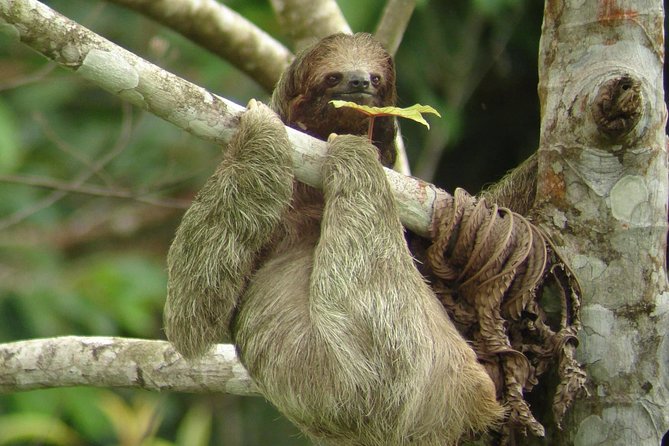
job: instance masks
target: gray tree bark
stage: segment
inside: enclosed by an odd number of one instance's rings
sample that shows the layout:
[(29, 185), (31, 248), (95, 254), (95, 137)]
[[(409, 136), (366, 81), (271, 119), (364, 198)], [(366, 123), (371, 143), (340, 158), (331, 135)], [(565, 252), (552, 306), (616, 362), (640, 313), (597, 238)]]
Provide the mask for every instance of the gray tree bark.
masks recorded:
[(554, 434), (550, 444), (658, 446), (669, 425), (669, 297), (665, 265), (667, 226), (667, 163), (662, 69), (664, 52), (663, 31), (663, 5), (661, 0), (618, 0), (592, 2), (580, 0), (547, 0), (540, 48), (539, 91), (542, 112), (537, 191), (536, 219), (549, 233), (582, 285), (582, 328), (578, 355), (588, 371), (590, 395), (578, 401), (565, 422), (564, 432)]
[(219, 344), (204, 356), (195, 361), (187, 361), (166, 341), (134, 339), (111, 337), (86, 337), (68, 336), (54, 338), (29, 340), (0, 344), (0, 393), (7, 393), (47, 388), (77, 386), (106, 387), (132, 387), (155, 391), (170, 391), (194, 393), (227, 393), (239, 395), (258, 395), (257, 388), (237, 358), (234, 346), (226, 344)]
[(282, 27), (286, 31), (293, 42), (296, 50), (298, 51), (328, 35), (340, 32), (350, 34), (352, 31), (335, 0), (271, 0), (271, 4)]

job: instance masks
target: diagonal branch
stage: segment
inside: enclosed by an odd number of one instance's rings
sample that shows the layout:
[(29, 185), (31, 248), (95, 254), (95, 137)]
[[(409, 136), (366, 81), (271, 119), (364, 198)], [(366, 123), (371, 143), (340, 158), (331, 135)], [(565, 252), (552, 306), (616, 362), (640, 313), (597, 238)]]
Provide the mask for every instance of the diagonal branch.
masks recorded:
[(314, 41), (334, 33), (351, 33), (352, 31), (335, 0), (271, 0), (272, 5), (283, 30), (287, 32), (297, 50), (303, 49)]
[(375, 32), (375, 36), (384, 46), (389, 53), (394, 56), (398, 49), (416, 5), (416, 0), (388, 0), (383, 10), (383, 14)]
[(140, 12), (188, 38), (202, 47), (220, 56), (250, 76), (268, 91), (273, 89), (282, 72), (288, 65), (293, 57), (292, 53), (278, 41), (239, 14), (228, 7), (214, 0), (107, 0)]
[[(244, 109), (240, 106), (160, 68), (123, 49), (35, 0), (0, 0), (0, 23), (5, 22), (21, 41), (46, 57), (75, 72), (93, 83), (125, 100), (154, 114), (200, 138), (225, 145), (237, 129), (239, 115)], [(430, 235), (434, 200), (439, 195), (451, 198), (448, 194), (431, 184), (387, 170), (387, 175), (395, 194), (402, 221), (406, 227), (423, 236)], [(326, 150), (325, 143), (288, 127), (288, 134), (294, 148), (293, 158), (296, 179), (312, 186), (320, 186), (320, 167)]]

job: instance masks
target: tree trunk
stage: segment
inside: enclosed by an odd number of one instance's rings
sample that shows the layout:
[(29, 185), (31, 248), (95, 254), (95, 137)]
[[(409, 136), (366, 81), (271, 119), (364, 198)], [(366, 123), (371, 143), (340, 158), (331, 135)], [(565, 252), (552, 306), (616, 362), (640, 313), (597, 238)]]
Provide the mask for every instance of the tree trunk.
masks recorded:
[(660, 0), (546, 0), (540, 49), (539, 92), (542, 112), (535, 219), (550, 234), (563, 258), (570, 264), (582, 288), (579, 359), (588, 369), (590, 395), (579, 399), (565, 421), (563, 432), (547, 433), (551, 445), (658, 445), (669, 426), (669, 343), (666, 336), (669, 323), (669, 297), (665, 265), (667, 225), (667, 170), (665, 125), (666, 113), (663, 95), (663, 6)]

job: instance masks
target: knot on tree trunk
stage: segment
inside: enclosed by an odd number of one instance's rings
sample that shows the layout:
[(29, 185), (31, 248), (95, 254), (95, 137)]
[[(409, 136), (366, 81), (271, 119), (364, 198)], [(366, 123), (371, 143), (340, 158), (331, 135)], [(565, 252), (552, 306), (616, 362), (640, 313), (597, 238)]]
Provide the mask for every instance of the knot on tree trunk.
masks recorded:
[[(539, 381), (539, 376), (553, 367), (560, 379), (553, 401), (553, 410), (557, 425), (573, 400), (585, 386), (585, 373), (573, 357), (578, 327), (579, 289), (575, 279), (550, 247), (547, 237), (524, 217), (505, 208), (487, 204), (483, 198), (478, 200), (459, 188), (451, 199), (438, 204), (435, 215), (433, 244), (426, 251), (426, 263), (433, 277), (433, 287), (461, 333), (468, 339), (496, 385), (499, 398), (508, 409), (508, 418), (501, 431), (502, 444), (512, 443), (516, 432), (544, 436), (544, 428), (531, 412), (525, 396)], [(558, 311), (547, 311), (551, 306), (559, 307)]]
[(626, 74), (609, 80), (600, 87), (594, 101), (591, 106), (593, 117), (599, 131), (610, 139), (617, 140), (626, 135), (636, 126), (642, 116), (642, 102), (641, 85), (639, 81)]

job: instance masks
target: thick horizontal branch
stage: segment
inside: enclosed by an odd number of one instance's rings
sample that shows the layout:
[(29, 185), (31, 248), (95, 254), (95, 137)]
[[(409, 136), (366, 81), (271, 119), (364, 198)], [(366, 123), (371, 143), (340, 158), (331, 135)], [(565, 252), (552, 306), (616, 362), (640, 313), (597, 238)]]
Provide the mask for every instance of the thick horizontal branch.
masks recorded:
[(70, 336), (39, 339), (0, 344), (0, 394), (46, 388), (78, 386), (141, 388), (154, 391), (167, 391), (197, 393), (227, 393), (241, 395), (258, 395), (257, 388), (237, 358), (234, 346), (226, 344), (219, 344), (201, 359), (190, 361), (183, 359), (167, 341), (147, 340), (108, 337), (82, 337)]
[[(242, 107), (162, 69), (123, 49), (35, 0), (0, 0), (0, 24), (5, 24), (4, 29), (15, 33), (18, 39), (35, 50), (64, 67), (74, 71), (93, 83), (125, 100), (154, 114), (200, 138), (224, 145), (229, 141), (237, 127)], [(439, 196), (449, 199), (448, 194), (433, 185), (387, 170), (389, 180), (394, 191), (403, 224), (420, 235), (427, 236), (431, 235), (431, 223), (435, 199)], [(317, 188), (320, 184), (320, 169), (326, 149), (325, 143), (288, 127), (288, 134), (295, 150), (293, 156), (296, 179)]]

